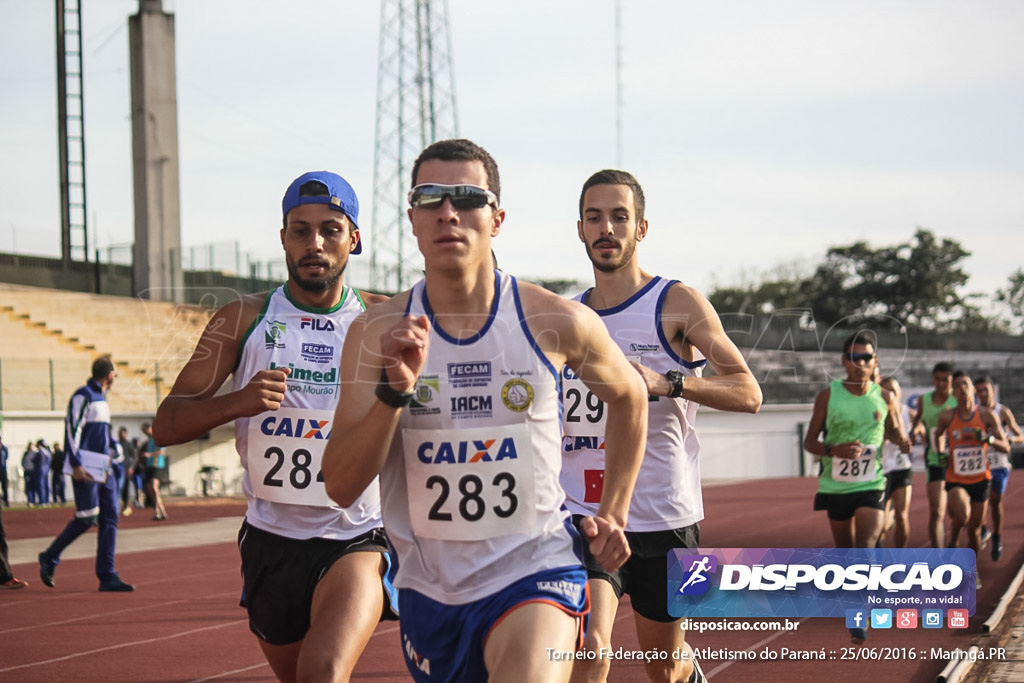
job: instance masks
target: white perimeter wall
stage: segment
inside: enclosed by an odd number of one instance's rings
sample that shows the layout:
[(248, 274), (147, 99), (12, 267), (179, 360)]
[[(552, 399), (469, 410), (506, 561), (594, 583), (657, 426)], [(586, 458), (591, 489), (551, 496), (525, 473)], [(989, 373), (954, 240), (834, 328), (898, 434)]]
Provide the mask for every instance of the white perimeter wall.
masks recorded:
[[(810, 417), (812, 406), (808, 404), (766, 405), (755, 415), (724, 412), (704, 407), (698, 411), (697, 428), (701, 441), (701, 469), (703, 479), (726, 480), (800, 476), (803, 457), (805, 475), (816, 476), (815, 460), (802, 449), (803, 432)], [(168, 448), (172, 494), (199, 495), (201, 491), (196, 475), (202, 466), (218, 466), (228, 493), (240, 494), (242, 469), (233, 441), (233, 427), (229, 425), (213, 430), (210, 440), (199, 440)], [(8, 467), (11, 484), (12, 503), (25, 501), (20, 474), (20, 460), (28, 440), (63, 441), (63, 413), (20, 413), (8, 412), (3, 414), (2, 430), (3, 440), (11, 452)], [(141, 436), (141, 423), (152, 420), (152, 415), (122, 414), (111, 417), (115, 433), (122, 426), (127, 427), (130, 436)]]
[(730, 413), (704, 407), (699, 408), (696, 427), (701, 443), (701, 470), (703, 479), (750, 479), (801, 476), (801, 458), (804, 463), (804, 473), (815, 477), (817, 472), (813, 457), (803, 451), (802, 444), (803, 435), (812, 410), (812, 404), (763, 405), (758, 414)]

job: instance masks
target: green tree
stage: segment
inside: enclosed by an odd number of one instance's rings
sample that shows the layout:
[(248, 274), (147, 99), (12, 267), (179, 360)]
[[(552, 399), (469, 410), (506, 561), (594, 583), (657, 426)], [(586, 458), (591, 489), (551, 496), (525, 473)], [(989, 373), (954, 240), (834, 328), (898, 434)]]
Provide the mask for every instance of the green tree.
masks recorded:
[(946, 331), (959, 328), (961, 322), (971, 321), (976, 325), (980, 312), (957, 292), (969, 278), (960, 263), (970, 254), (955, 240), (936, 238), (930, 231), (919, 228), (910, 242), (873, 249), (865, 241), (829, 249), (826, 260), (807, 284), (805, 294), (812, 303), (816, 317), (830, 323), (851, 315), (877, 322), (893, 318), (912, 329)]
[[(804, 308), (810, 310), (815, 323), (831, 326), (854, 317), (880, 329), (905, 327), (911, 329), (945, 332), (958, 330), (989, 331), (999, 327), (970, 302), (974, 295), (962, 296), (959, 292), (966, 284), (969, 276), (962, 268), (962, 261), (971, 254), (955, 240), (937, 238), (929, 231), (920, 227), (910, 241), (874, 249), (865, 241), (829, 248), (825, 259), (809, 277), (768, 279), (759, 284), (714, 290), (709, 297), (719, 310), (755, 313), (767, 313), (782, 308)], [(1024, 276), (1023, 272), (1017, 289), (1009, 288), (1005, 295), (1020, 304), (1024, 299)]]
[(1005, 305), (1008, 309), (1008, 315), (1011, 328), (1017, 333), (1024, 331), (1024, 268), (1019, 268), (1009, 276), (1007, 288), (997, 290), (994, 301)]

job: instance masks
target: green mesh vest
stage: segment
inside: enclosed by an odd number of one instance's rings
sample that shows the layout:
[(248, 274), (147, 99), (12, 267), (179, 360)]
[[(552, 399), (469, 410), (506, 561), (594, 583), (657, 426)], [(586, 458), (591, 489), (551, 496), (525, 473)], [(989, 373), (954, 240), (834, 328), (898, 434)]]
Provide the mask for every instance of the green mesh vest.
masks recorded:
[(862, 491), (885, 490), (885, 479), (882, 471), (880, 448), (884, 437), (885, 423), (888, 407), (882, 398), (881, 389), (877, 384), (871, 383), (865, 395), (859, 396), (850, 393), (843, 385), (842, 379), (830, 382), (830, 394), (827, 406), (825, 426), (825, 444), (836, 444), (857, 441), (869, 447), (868, 452), (855, 460), (822, 456), (819, 480), (819, 493), (848, 493)]

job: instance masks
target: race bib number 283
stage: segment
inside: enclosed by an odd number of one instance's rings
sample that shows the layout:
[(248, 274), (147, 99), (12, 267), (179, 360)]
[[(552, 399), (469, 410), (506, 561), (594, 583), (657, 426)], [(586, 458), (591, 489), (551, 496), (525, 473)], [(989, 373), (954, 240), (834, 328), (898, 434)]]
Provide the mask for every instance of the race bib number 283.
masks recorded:
[(456, 430), (432, 430), (404, 429), (402, 433), (411, 523), (415, 533), (426, 538), (473, 541), (524, 532), (531, 528), (536, 519), (536, 497), (533, 468), (534, 456), (528, 427), (523, 424)]

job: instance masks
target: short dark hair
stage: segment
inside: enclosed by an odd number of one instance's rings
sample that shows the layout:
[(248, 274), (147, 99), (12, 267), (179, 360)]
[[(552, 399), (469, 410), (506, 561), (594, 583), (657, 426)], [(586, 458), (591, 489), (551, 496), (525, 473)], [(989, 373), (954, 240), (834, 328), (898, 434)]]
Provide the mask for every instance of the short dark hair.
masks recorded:
[(587, 190), (596, 185), (624, 185), (631, 189), (633, 195), (637, 224), (644, 220), (645, 210), (645, 198), (642, 188), (636, 178), (628, 172), (612, 169), (605, 169), (595, 173), (584, 183), (579, 200), (579, 211), (580, 221), (583, 217), (584, 199)]
[(940, 361), (933, 366), (932, 374), (939, 373), (945, 373), (950, 374), (954, 373), (955, 368), (952, 363), (945, 361)]
[(496, 162), (486, 150), (468, 139), (459, 138), (438, 141), (431, 144), (422, 151), (413, 164), (412, 173), (412, 186), (416, 186), (418, 182), (418, 173), (421, 166), (424, 162), (432, 160), (449, 161), (479, 161), (483, 164), (487, 178), (487, 188), (495, 194), (500, 207), (500, 178)]
[(100, 381), (106, 378), (110, 373), (114, 371), (114, 364), (109, 356), (102, 356), (93, 362), (91, 370), (91, 377), (95, 380)]
[(873, 330), (863, 329), (852, 334), (844, 341), (841, 354), (845, 355), (849, 353), (853, 346), (858, 344), (865, 345), (871, 344), (877, 353), (878, 348), (877, 343), (877, 338)]
[(994, 382), (991, 376), (986, 375), (982, 376), (978, 376), (973, 379), (973, 383), (976, 387), (979, 384), (985, 383), (994, 386)]
[[(955, 370), (952, 375), (952, 380), (954, 381), (958, 379), (966, 377), (969, 381), (970, 378), (967, 372), (963, 370)], [(972, 384), (973, 386), (973, 381)]]

